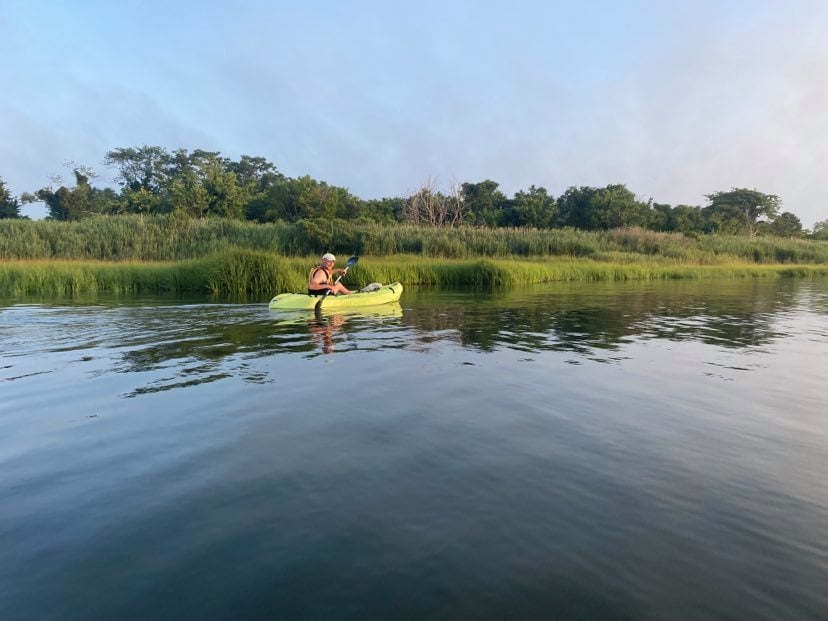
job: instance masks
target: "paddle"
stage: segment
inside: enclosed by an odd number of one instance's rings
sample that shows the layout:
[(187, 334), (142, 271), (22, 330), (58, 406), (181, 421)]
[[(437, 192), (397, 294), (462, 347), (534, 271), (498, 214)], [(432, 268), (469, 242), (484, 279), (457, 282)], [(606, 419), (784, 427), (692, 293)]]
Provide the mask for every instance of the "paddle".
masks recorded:
[[(340, 281), (344, 276), (350, 268), (358, 262), (359, 258), (358, 256), (352, 256), (347, 260), (345, 269), (342, 274), (338, 277), (334, 283), (334, 285)], [(327, 289), (320, 299), (316, 303), (314, 307), (315, 312), (321, 310), (322, 303), (329, 293), (330, 293), (331, 289)]]

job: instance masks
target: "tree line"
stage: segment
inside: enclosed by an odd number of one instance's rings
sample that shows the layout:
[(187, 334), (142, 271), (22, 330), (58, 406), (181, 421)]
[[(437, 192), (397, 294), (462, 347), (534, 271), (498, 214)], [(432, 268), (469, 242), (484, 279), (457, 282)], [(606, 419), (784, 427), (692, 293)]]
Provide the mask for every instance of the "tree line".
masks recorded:
[[(543, 187), (533, 185), (508, 197), (495, 181), (455, 183), (443, 192), (432, 179), (408, 196), (364, 200), (345, 189), (305, 176), (293, 178), (285, 176), (266, 158), (243, 155), (236, 161), (211, 151), (178, 149), (171, 152), (157, 145), (113, 149), (106, 154), (103, 164), (116, 171), (117, 189), (96, 186), (97, 174), (86, 166), (73, 166), (74, 185), (68, 186), (55, 179), (51, 185), (14, 197), (0, 177), (0, 218), (19, 218), (21, 204), (43, 201), (48, 209), (48, 219), (66, 221), (77, 220), (96, 215), (179, 213), (195, 218), (214, 217), (264, 222), (328, 219), (357, 220), (437, 226), (531, 227), (541, 229), (569, 227), (585, 230), (605, 230), (623, 227), (639, 227), (655, 231), (694, 234), (702, 233), (763, 234), (791, 237), (807, 235), (797, 215), (781, 211), (780, 197), (753, 189), (735, 188), (706, 195), (707, 205), (672, 205), (640, 200), (622, 183), (604, 187), (572, 186), (556, 198)], [(810, 236), (828, 239), (828, 220), (816, 224)]]

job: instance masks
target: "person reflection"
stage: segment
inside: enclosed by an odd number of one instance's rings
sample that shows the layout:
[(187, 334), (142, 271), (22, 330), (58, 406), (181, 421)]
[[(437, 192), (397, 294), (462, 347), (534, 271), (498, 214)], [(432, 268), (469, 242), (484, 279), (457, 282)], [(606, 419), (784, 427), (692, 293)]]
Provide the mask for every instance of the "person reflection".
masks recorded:
[(335, 335), (336, 331), (343, 325), (345, 318), (340, 314), (336, 314), (325, 317), (320, 313), (316, 313), (314, 318), (310, 323), (310, 331), (314, 339), (320, 346), (323, 353), (328, 354), (334, 352)]

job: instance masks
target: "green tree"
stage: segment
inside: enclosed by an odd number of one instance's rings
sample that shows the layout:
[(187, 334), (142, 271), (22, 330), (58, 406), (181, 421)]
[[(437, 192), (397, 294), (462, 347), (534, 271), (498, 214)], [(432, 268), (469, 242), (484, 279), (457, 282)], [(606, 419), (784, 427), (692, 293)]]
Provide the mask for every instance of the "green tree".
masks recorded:
[(656, 231), (670, 231), (670, 217), (672, 213), (672, 207), (668, 204), (653, 203), (651, 212), (647, 228)]
[(704, 225), (704, 219), (700, 207), (684, 205), (671, 206), (667, 204), (653, 203), (649, 223), (649, 228), (658, 231), (682, 233), (688, 234), (702, 232)]
[(93, 187), (89, 182), (90, 177), (94, 177), (94, 173), (85, 167), (77, 167), (72, 170), (76, 180), (76, 185), (71, 188), (62, 186), (55, 190), (50, 187), (42, 188), (31, 194), (24, 195), (25, 202), (42, 201), (47, 205), (49, 212), (47, 219), (60, 220), (77, 220), (95, 215), (120, 213), (122, 209), (122, 203), (114, 191), (109, 188), (102, 189)]
[(676, 205), (670, 213), (668, 220), (668, 230), (672, 232), (685, 233), (699, 233), (703, 231), (704, 227), (704, 218), (701, 207), (696, 206), (680, 205)]
[(237, 175), (238, 179), (239, 185), (245, 187), (253, 187), (257, 189), (264, 189), (277, 182), (285, 179), (284, 175), (277, 170), (276, 166), (264, 158), (245, 155), (242, 155), (239, 162), (229, 162), (227, 166), (227, 170)]
[(593, 197), (597, 189), (592, 187), (584, 186), (578, 187), (572, 186), (565, 191), (557, 200), (558, 204), (559, 222), (562, 226), (566, 226), (586, 230), (594, 228), (592, 217), (592, 203)]
[(803, 229), (800, 219), (794, 214), (790, 212), (783, 212), (772, 221), (769, 225), (769, 231), (774, 235), (782, 237), (799, 237), (803, 235)]
[(108, 152), (104, 159), (104, 165), (117, 167), (118, 172), (117, 179), (124, 189), (135, 191), (142, 189), (153, 194), (160, 194), (169, 178), (173, 158), (170, 153), (160, 146), (151, 146), (146, 145), (136, 148), (118, 148)]
[(137, 148), (118, 148), (107, 152), (103, 164), (117, 168), (116, 179), (121, 187), (121, 197), (124, 211), (131, 213), (155, 213), (169, 209), (170, 200), (164, 200), (169, 191), (169, 187), (172, 158), (171, 154), (161, 147), (145, 145)]
[(20, 201), (12, 195), (5, 182), (1, 177), (0, 179), (0, 219), (21, 218), (20, 210)]
[(525, 227), (548, 228), (554, 226), (557, 216), (557, 202), (555, 198), (550, 196), (545, 188), (532, 185), (527, 191), (518, 191), (511, 202), (510, 206), (507, 210), (507, 214), (502, 223), (508, 226), (520, 226)]
[(201, 218), (205, 217), (209, 214), (210, 200), (208, 192), (194, 171), (186, 171), (176, 175), (169, 184), (169, 189), (167, 197), (171, 210), (182, 212), (192, 217)]
[(560, 223), (565, 226), (588, 230), (595, 230), (634, 226), (647, 226), (650, 209), (648, 204), (638, 201), (633, 193), (622, 184), (613, 184), (604, 188), (584, 187), (570, 187), (558, 200)]
[(280, 220), (291, 222), (314, 219), (327, 220), (335, 218), (350, 220), (360, 217), (363, 213), (364, 203), (349, 193), (347, 189), (331, 185), (308, 176), (296, 178), (283, 178), (273, 183), (247, 205), (246, 218), (262, 222), (270, 222)]
[(240, 219), (244, 216), (246, 198), (244, 190), (240, 186), (237, 175), (229, 169), (230, 162), (218, 153), (198, 149), (190, 153), (185, 149), (178, 149), (172, 155), (168, 172), (168, 178), (162, 189), (164, 193), (165, 210), (178, 210), (197, 218), (212, 216)]
[(271, 185), (258, 196), (247, 204), (245, 212), (245, 218), (260, 222), (272, 222), (280, 220), (295, 222), (299, 220), (301, 215), (297, 199), (298, 188), (292, 179), (283, 179)]
[(501, 224), (505, 209), (509, 203), (508, 199), (502, 192), (498, 190), (499, 184), (491, 180), (487, 180), (477, 183), (463, 183), (460, 192), (464, 206), (463, 208), (467, 222), (474, 225), (494, 227)]
[(276, 184), (286, 180), (285, 176), (276, 169), (275, 165), (262, 157), (254, 157), (243, 154), (238, 162), (228, 162), (227, 167), (227, 172), (234, 174), (241, 192), (245, 217), (249, 217), (249, 208), (251, 204), (260, 199), (264, 198), (268, 190)]
[(811, 238), (817, 239), (828, 240), (828, 220), (824, 220), (815, 223), (812, 231)]
[(208, 196), (208, 207), (207, 211), (209, 215), (233, 219), (242, 219), (244, 214), (244, 207), (247, 197), (245, 191), (239, 184), (236, 174), (227, 170), (217, 159), (207, 163), (203, 169), (203, 184)]
[(402, 220), (404, 198), (400, 197), (393, 197), (391, 198), (371, 199), (362, 201), (361, 211), (364, 216), (376, 222), (389, 223), (397, 222)]
[(648, 224), (650, 208), (648, 204), (637, 200), (633, 192), (621, 184), (614, 184), (598, 190), (593, 199), (594, 218), (597, 224), (596, 228), (607, 229), (636, 226), (644, 227)]
[(759, 218), (765, 218), (772, 221), (777, 215), (781, 201), (778, 196), (742, 188), (735, 188), (727, 192), (721, 191), (706, 196), (710, 204), (704, 208), (706, 217), (713, 229), (730, 232), (746, 232), (752, 236), (756, 234)]

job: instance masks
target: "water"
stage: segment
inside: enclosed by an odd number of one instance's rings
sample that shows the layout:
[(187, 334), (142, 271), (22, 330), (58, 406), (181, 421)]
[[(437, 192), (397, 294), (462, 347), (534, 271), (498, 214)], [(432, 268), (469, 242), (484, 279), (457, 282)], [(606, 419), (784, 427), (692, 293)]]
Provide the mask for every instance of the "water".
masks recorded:
[(828, 412), (823, 400), (828, 370), (828, 281), (732, 282), (551, 285), (491, 293), (406, 290), (400, 305), (342, 314), (273, 313), (262, 304), (210, 304), (204, 300), (102, 299), (75, 302), (8, 300), (0, 308), (0, 620), (78, 619), (823, 619), (828, 617)]

